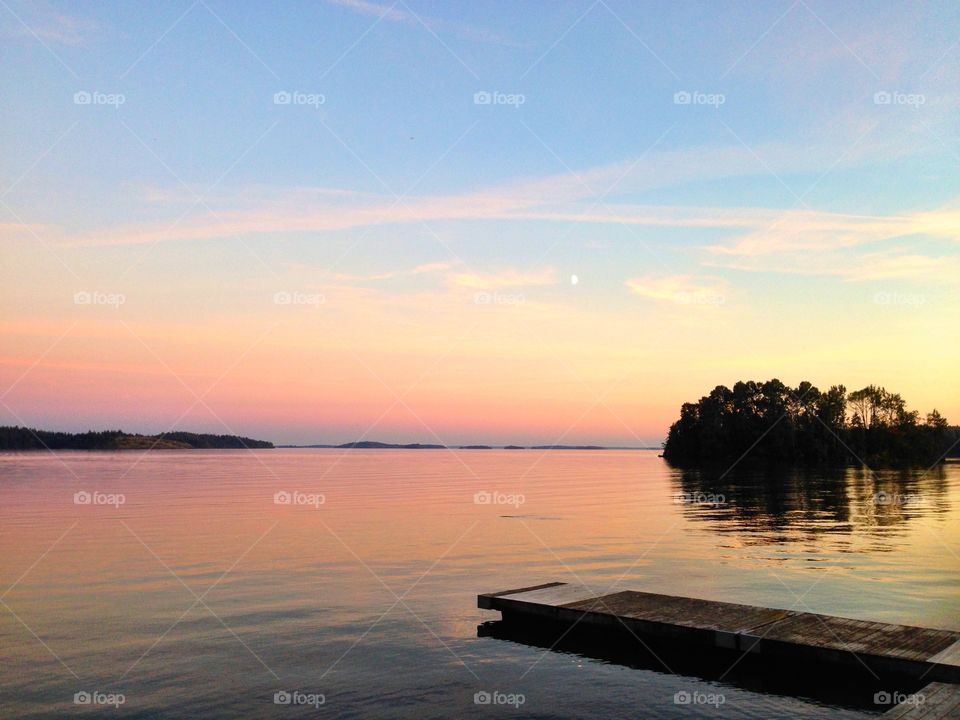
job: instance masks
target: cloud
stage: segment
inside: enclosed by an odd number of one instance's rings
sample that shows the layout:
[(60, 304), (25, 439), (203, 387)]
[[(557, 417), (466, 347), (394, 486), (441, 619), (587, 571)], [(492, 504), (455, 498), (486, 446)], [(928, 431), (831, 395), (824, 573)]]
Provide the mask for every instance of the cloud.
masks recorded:
[(558, 280), (555, 271), (549, 268), (536, 272), (524, 272), (509, 268), (498, 272), (490, 273), (482, 273), (470, 272), (451, 274), (448, 279), (453, 286), (477, 289), (518, 288), (550, 285), (557, 284)]
[[(326, 0), (330, 4), (346, 8), (362, 15), (398, 23), (402, 23), (424, 27), (433, 32), (447, 32), (469, 40), (516, 47), (516, 44), (506, 40), (489, 30), (460, 23), (447, 21), (415, 13), (404, 3), (397, 2), (390, 4), (376, 3), (369, 0)], [(404, 9), (397, 8), (402, 4)]]
[(0, 240), (10, 241), (19, 240), (33, 240), (44, 235), (59, 232), (55, 226), (39, 224), (33, 224), (17, 222), (0, 222)]
[[(225, 189), (210, 197), (192, 214), (171, 206), (171, 220), (121, 225), (71, 234), (48, 227), (43, 238), (66, 245), (84, 246), (144, 244), (171, 241), (201, 241), (261, 235), (285, 236), (438, 221), (536, 221), (703, 229), (706, 243), (699, 260), (706, 266), (761, 272), (806, 272), (836, 274), (837, 265), (850, 269), (843, 276), (857, 280), (870, 274), (851, 270), (861, 266), (865, 250), (878, 251), (877, 244), (907, 238), (956, 241), (960, 236), (960, 211), (955, 206), (920, 212), (879, 215), (832, 212), (802, 208), (650, 206), (607, 202), (607, 194), (624, 195), (725, 179), (774, 174), (789, 179), (805, 173), (822, 174), (822, 167), (840, 168), (869, 164), (907, 152), (904, 147), (874, 134), (848, 148), (828, 142), (822, 145), (763, 143), (751, 148), (738, 144), (651, 151), (635, 159), (544, 177), (518, 178), (472, 192), (404, 197), (321, 187), (282, 188), (259, 186)], [(904, 266), (921, 277), (937, 275), (921, 257), (930, 254), (905, 247), (903, 254), (915, 257)], [(152, 187), (148, 196), (158, 205), (176, 205), (176, 198)], [(400, 276), (392, 273), (368, 280), (383, 280)], [(888, 272), (872, 261), (875, 273)], [(193, 198), (183, 197), (188, 210)]]
[[(643, 208), (641, 216), (621, 217), (601, 203), (607, 192), (634, 193), (703, 181), (768, 174), (767, 165), (784, 174), (819, 170), (823, 164), (836, 161), (834, 152), (808, 147), (795, 147), (774, 143), (751, 150), (743, 146), (697, 147), (649, 153), (637, 159), (590, 168), (576, 174), (566, 173), (537, 178), (521, 178), (479, 191), (458, 194), (408, 197), (399, 202), (393, 195), (380, 196), (326, 188), (258, 189), (233, 189), (204, 201), (216, 214), (198, 213), (196, 219), (120, 226), (63, 238), (65, 245), (108, 245), (225, 238), (251, 234), (336, 231), (360, 227), (441, 220), (528, 219), (587, 222), (622, 222), (671, 225), (715, 225), (718, 217), (734, 224), (755, 224), (755, 220), (736, 219), (736, 211), (713, 209), (694, 210), (686, 209)], [(856, 153), (850, 152), (844, 160), (851, 163)], [(582, 208), (570, 207), (577, 202), (588, 203)], [(758, 153), (765, 158), (766, 166), (757, 160)]]
[(661, 302), (673, 303), (680, 305), (699, 305), (716, 306), (724, 304), (729, 293), (728, 284), (721, 278), (701, 276), (699, 277), (687, 274), (676, 274), (674, 275), (650, 275), (628, 279), (625, 284), (631, 294)]
[(448, 262), (432, 262), (430, 263), (425, 263), (409, 268), (368, 275), (360, 275), (344, 273), (339, 273), (335, 274), (334, 279), (338, 281), (377, 281), (388, 280), (403, 277), (410, 277), (428, 274), (440, 273), (448, 270), (460, 263)]
[(849, 280), (916, 279), (923, 279), (955, 283), (960, 275), (960, 259), (957, 255), (943, 256), (924, 255), (895, 249), (890, 251), (872, 253), (863, 258), (857, 266), (840, 268), (839, 273)]
[(866, 216), (809, 211), (785, 213), (771, 224), (754, 230), (729, 242), (707, 246), (705, 264), (750, 272), (833, 275), (849, 281), (863, 281), (892, 278), (939, 282), (955, 281), (959, 259), (951, 244), (960, 241), (960, 213), (949, 207), (940, 210), (890, 216)]
[(85, 45), (91, 34), (98, 30), (99, 26), (96, 22), (87, 19), (69, 16), (64, 14), (57, 13), (49, 15), (39, 20), (17, 25), (16, 35), (37, 38), (46, 43), (77, 47)]
[(904, 247), (897, 247), (880, 251), (857, 253), (829, 252), (811, 253), (797, 252), (741, 258), (714, 265), (722, 268), (758, 273), (767, 273), (834, 276), (849, 282), (862, 282), (894, 279), (921, 282), (956, 283), (956, 278), (960, 276), (960, 255), (924, 253)]
[(396, 8), (397, 2), (390, 5), (385, 5), (364, 0), (328, 0), (329, 4), (345, 7), (364, 15), (386, 19), (398, 22), (406, 21), (413, 18), (410, 14)]
[(834, 250), (841, 248), (852, 247), (909, 235), (922, 235), (950, 239), (960, 239), (960, 213), (952, 209), (890, 216), (870, 216), (812, 211), (783, 211), (766, 226), (757, 229), (731, 243), (708, 246), (707, 250), (713, 254), (749, 257), (780, 254), (784, 252)]

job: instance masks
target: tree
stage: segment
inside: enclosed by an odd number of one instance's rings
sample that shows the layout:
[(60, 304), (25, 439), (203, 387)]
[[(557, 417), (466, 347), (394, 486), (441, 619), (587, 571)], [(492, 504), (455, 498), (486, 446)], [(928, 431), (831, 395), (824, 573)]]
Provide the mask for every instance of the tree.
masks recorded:
[(942, 431), (949, 429), (949, 422), (934, 408), (926, 417), (926, 425), (931, 428)]
[(679, 419), (671, 426), (664, 447), (664, 457), (672, 463), (693, 465), (748, 460), (796, 464), (842, 465), (852, 462), (865, 462), (870, 466), (926, 464), (938, 461), (948, 443), (950, 431), (947, 421), (934, 409), (921, 425), (918, 411), (908, 411), (901, 395), (874, 384), (848, 394), (844, 385), (834, 385), (824, 393), (804, 380), (794, 390), (776, 378), (765, 382), (737, 381), (732, 390), (720, 384), (696, 403), (683, 403)]

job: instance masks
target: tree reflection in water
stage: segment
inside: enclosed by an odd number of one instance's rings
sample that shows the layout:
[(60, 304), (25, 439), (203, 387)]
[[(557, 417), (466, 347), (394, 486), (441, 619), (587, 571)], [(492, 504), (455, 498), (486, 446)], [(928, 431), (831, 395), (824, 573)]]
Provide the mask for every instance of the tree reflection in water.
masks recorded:
[[(721, 534), (736, 534), (744, 546), (796, 542), (825, 545), (836, 551), (892, 551), (896, 546), (894, 539), (906, 533), (911, 521), (946, 515), (949, 510), (945, 465), (939, 465), (929, 470), (870, 470), (862, 467), (830, 470), (780, 469), (725, 472), (706, 469), (677, 469), (673, 478), (674, 501), (682, 507), (685, 517)], [(868, 546), (856, 548), (848, 542), (853, 537), (869, 540)]]

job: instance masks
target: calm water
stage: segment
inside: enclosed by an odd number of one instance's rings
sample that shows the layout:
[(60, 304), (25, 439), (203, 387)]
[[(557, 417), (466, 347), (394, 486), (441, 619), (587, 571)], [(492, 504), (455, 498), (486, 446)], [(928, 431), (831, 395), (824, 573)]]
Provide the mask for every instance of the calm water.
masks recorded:
[[(477, 635), (477, 626), (497, 615), (476, 609), (476, 594), (557, 580), (653, 591), (960, 630), (960, 464), (927, 473), (845, 473), (838, 476), (738, 476), (737, 483), (671, 470), (650, 452), (410, 451), (277, 450), (246, 452), (0, 454), (0, 716), (235, 717), (699, 717), (869, 717), (861, 710), (833, 707), (827, 701), (749, 691), (741, 685), (637, 668)], [(117, 710), (74, 704), (74, 694), (84, 692), (122, 693), (126, 702)], [(274, 705), (274, 693), (285, 690), (325, 696), (320, 709)], [(475, 705), (475, 692), (494, 691), (524, 695), (520, 709)], [(683, 691), (723, 695), (723, 705), (675, 705), (674, 694)], [(276, 504), (277, 492), (297, 492), (308, 504)], [(514, 504), (475, 503), (476, 493), (495, 493)], [(112, 504), (75, 504), (75, 492), (102, 493), (93, 500)]]

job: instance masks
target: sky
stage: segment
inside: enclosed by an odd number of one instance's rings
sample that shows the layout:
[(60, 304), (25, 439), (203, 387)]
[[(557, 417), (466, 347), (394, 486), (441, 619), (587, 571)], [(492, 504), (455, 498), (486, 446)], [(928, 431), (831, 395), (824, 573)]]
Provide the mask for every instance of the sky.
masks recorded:
[(361, 439), (437, 443), (660, 445), (681, 404), (741, 379), (888, 387), (923, 414), (935, 408), (960, 423), (960, 94), (960, 7), (956, 3), (816, 2), (445, 2), (342, 0), (281, 4), (204, 0), (160, 3), (1, 1), (0, 6), (0, 423), (65, 430), (117, 428), (150, 433), (174, 429), (247, 435), (283, 443), (335, 443)]

